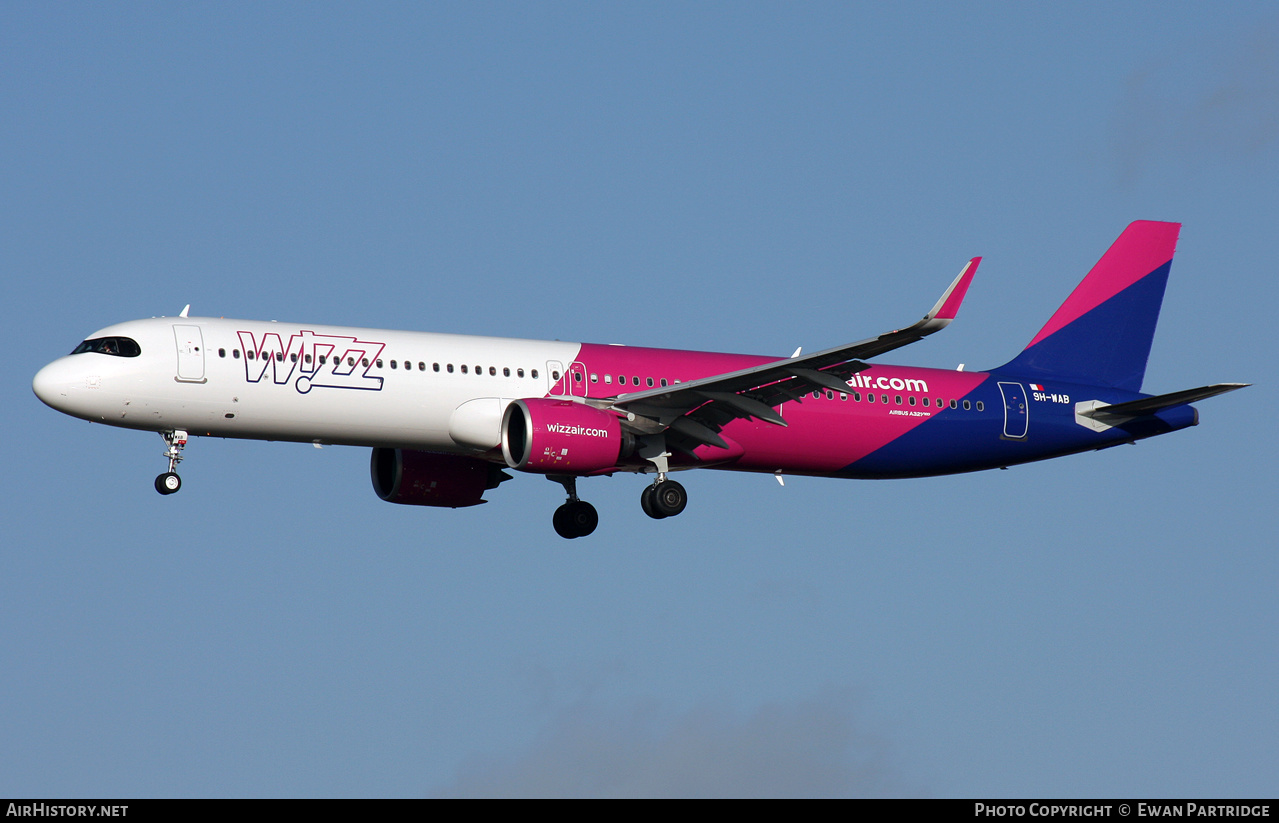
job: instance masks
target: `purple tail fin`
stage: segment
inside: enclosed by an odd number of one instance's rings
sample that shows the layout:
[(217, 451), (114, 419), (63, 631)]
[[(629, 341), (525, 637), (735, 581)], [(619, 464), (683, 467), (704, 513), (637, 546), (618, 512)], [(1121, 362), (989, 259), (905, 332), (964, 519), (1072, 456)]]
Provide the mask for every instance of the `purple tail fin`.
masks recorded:
[(1180, 223), (1138, 221), (1130, 224), (1020, 355), (996, 371), (1081, 383), (1111, 386), (1132, 391), (1140, 390), (1180, 228)]

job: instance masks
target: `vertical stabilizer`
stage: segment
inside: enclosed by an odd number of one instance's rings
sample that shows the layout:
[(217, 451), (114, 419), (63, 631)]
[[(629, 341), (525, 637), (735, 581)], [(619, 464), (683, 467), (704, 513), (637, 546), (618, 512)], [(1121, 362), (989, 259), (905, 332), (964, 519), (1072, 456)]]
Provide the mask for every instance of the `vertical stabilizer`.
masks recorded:
[(996, 371), (1089, 384), (1112, 386), (1132, 391), (1140, 391), (1180, 227), (1179, 223), (1139, 221), (1131, 223), (1019, 356)]

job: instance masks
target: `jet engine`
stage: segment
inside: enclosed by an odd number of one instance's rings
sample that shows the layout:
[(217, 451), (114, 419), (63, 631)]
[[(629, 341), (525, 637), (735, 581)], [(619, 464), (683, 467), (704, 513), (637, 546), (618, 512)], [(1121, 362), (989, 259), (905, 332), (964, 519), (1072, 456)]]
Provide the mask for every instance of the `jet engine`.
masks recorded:
[(484, 492), (511, 478), (498, 465), (469, 457), (403, 449), (373, 448), (371, 458), (371, 477), (375, 492), (384, 501), (401, 504), (457, 508), (472, 506), (487, 502), (482, 499)]
[(618, 416), (582, 403), (546, 398), (515, 400), (506, 407), (502, 423), (502, 452), (508, 466), (517, 470), (547, 474), (591, 474), (614, 468), (620, 459), (629, 455), (634, 449), (634, 438), (622, 431)]

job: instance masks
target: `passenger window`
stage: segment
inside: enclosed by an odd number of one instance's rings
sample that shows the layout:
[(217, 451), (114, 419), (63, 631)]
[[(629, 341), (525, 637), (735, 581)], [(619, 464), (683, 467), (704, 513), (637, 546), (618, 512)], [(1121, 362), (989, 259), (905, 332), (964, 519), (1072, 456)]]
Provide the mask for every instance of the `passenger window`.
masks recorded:
[(437, 361), (432, 364), (433, 366), (433, 371), (437, 373), (440, 372), (440, 365)]
[(916, 398), (913, 396), (909, 396), (908, 400), (909, 404), (909, 405), (914, 406), (916, 405)]
[(984, 411), (984, 401), (976, 401), (976, 410), (980, 412), (980, 411)]
[(225, 358), (226, 354), (226, 350), (224, 348), (220, 348), (218, 349), (219, 357), (221, 358)]
[(233, 349), (232, 352), (233, 359), (239, 359), (240, 357), (240, 351), (237, 349)]
[(890, 401), (888, 401), (888, 397), (886, 394), (882, 394), (880, 397), (882, 403), (886, 404)]
[(582, 383), (582, 376), (580, 372), (573, 372), (573, 378), (575, 383)]
[(518, 378), (523, 378), (524, 376), (524, 371), (522, 368), (518, 368), (516, 373)]
[(953, 399), (952, 398), (949, 402), (949, 408), (954, 409), (958, 408), (957, 407), (957, 401)]
[(925, 397), (922, 400), (922, 405), (927, 408), (930, 404), (930, 402), (929, 398)]
[(532, 369), (530, 373), (531, 378), (533, 379), (537, 379), (539, 375), (538, 370), (536, 369)]
[(612, 378), (610, 374), (605, 374), (604, 376), (604, 380), (605, 384), (611, 384), (612, 382)]
[(460, 368), (462, 374), (468, 374), (468, 366), (464, 364), (462, 364)]
[(646, 378), (646, 384), (649, 388), (654, 386), (654, 379), (650, 377)]
[(489, 366), (489, 375), (492, 376), (496, 376), (496, 367)]
[(634, 386), (639, 386), (640, 384), (640, 380), (639, 376), (634, 376), (633, 375), (632, 380)]
[(963, 402), (963, 406), (964, 410), (971, 410), (971, 406), (970, 401), (965, 399)]
[(560, 380), (560, 374), (558, 370), (552, 370), (552, 379), (556, 381)]
[(898, 395), (896, 396), (895, 397), (895, 404), (897, 405), (901, 405), (902, 403), (902, 396)]
[(509, 367), (504, 367), (503, 370), (503, 376), (509, 378), (510, 376), (510, 371)]
[(861, 397), (859, 393), (855, 391), (852, 395), (853, 399), (856, 403), (861, 401)]
[(598, 374), (594, 373), (590, 373), (590, 382), (593, 384), (598, 382)]
[(660, 380), (660, 384), (663, 388), (668, 386), (668, 382), (666, 378), (661, 378)]
[(454, 365), (450, 363), (446, 365), (446, 371), (450, 374), (454, 372)]
[(827, 389), (826, 394), (827, 399), (832, 400), (834, 399), (834, 394), (832, 390), (828, 390)]
[(867, 402), (872, 403), (876, 402), (875, 401), (875, 395), (871, 394), (867, 394)]

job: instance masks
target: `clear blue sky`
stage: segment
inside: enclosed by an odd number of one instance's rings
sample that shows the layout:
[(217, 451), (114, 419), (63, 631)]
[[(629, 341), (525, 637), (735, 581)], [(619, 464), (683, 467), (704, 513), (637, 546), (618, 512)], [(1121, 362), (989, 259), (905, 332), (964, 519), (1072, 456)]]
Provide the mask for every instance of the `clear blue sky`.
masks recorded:
[[(0, 7), (0, 242), (6, 334), (0, 608), (0, 796), (134, 796), (636, 794), (1273, 796), (1279, 791), (1279, 570), (1275, 490), (1274, 245), (1279, 208), (1279, 15), (1265, 3), (87, 4), (7, 2)], [(560, 487), (521, 475), (473, 510), (442, 511), (385, 505), (370, 489), (367, 450), (203, 439), (188, 446), (182, 493), (162, 499), (150, 485), (164, 465), (160, 437), (78, 422), (42, 406), (29, 389), (33, 373), (99, 327), (140, 316), (194, 314), (780, 354), (855, 340), (915, 321), (971, 255), (986, 257), (956, 324), (888, 361), (982, 369), (1015, 355), (1125, 225), (1136, 218), (1184, 222), (1145, 386), (1155, 393), (1232, 380), (1257, 386), (1200, 404), (1201, 427), (1128, 447), (998, 472), (918, 481), (862, 482), (692, 473), (687, 513), (659, 523), (642, 515), (634, 475), (583, 482), (603, 521), (591, 539), (563, 542), (550, 529)]]

